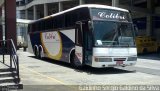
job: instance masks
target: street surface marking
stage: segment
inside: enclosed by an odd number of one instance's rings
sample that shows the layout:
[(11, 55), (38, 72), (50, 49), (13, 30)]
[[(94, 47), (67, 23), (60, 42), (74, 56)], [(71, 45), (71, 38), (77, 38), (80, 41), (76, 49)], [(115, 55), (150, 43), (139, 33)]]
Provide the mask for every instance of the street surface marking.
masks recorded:
[(19, 66), (30, 71), (34, 73), (44, 77), (49, 79), (53, 81), (55, 81), (61, 84), (66, 85), (67, 85), (67, 84), (63, 82), (52, 77), (50, 77), (46, 75), (45, 75), (33, 70), (21, 65)]
[[(55, 81), (61, 84), (72, 89), (73, 91), (79, 91), (79, 90), (77, 90), (78, 89), (72, 86), (68, 85), (68, 84), (63, 82), (52, 77), (49, 77), (49, 76), (40, 73), (36, 71), (31, 69), (30, 69), (22, 65), (20, 65), (20, 67), (24, 68), (24, 69), (27, 69), (28, 71), (30, 71), (45, 78), (43, 77), (50, 79), (50, 80)], [(74, 90), (73, 89), (74, 89)]]

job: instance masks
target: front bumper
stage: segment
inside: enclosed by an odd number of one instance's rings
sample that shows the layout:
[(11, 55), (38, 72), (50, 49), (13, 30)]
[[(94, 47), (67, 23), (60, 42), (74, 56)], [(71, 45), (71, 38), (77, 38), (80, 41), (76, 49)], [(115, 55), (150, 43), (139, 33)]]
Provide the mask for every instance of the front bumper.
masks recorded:
[(119, 67), (132, 66), (136, 64), (137, 60), (134, 60), (130, 61), (132, 60), (128, 61), (128, 58), (130, 57), (126, 57), (122, 58), (126, 60), (117, 60), (119, 61), (115, 60), (117, 61), (114, 60), (120, 58), (120, 59), (123, 57), (111, 57), (106, 59), (112, 59), (108, 61), (109, 60), (103, 61), (99, 61), (95, 60), (95, 57), (92, 58), (92, 62), (91, 66), (94, 67), (98, 68), (111, 67)]

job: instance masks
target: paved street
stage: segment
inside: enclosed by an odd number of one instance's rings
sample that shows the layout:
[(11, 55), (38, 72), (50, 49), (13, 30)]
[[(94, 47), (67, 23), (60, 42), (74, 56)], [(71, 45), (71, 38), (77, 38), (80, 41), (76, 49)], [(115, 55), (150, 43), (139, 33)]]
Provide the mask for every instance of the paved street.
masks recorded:
[[(160, 55), (154, 54), (155, 55), (152, 54), (150, 55), (145, 55), (145, 58), (144, 56), (140, 56), (137, 63), (134, 67), (127, 67), (124, 69), (129, 70), (133, 70), (133, 69), (137, 71), (138, 72), (140, 72), (148, 74), (160, 76)], [(150, 57), (147, 57), (148, 56)]]
[[(60, 62), (57, 62), (53, 60), (47, 59), (41, 60), (37, 59), (31, 54), (27, 52), (18, 51), (18, 53), (20, 60), (20, 72), (21, 80), (24, 86), (24, 90), (27, 91), (28, 86), (40, 86), (36, 88), (45, 88), (42, 86), (52, 86), (52, 88), (56, 88), (54, 86), (61, 85), (65, 86), (78, 85), (160, 85), (160, 62), (159, 58), (152, 56), (151, 58), (142, 56), (139, 57), (136, 65), (132, 67), (107, 68), (103, 69), (99, 69), (88, 67), (87, 66), (80, 70), (72, 68), (69, 64)], [(65, 89), (66, 91), (66, 87), (62, 88), (61, 89), (61, 90)], [(43, 91), (45, 90), (40, 89)], [(49, 91), (51, 90), (46, 90)]]

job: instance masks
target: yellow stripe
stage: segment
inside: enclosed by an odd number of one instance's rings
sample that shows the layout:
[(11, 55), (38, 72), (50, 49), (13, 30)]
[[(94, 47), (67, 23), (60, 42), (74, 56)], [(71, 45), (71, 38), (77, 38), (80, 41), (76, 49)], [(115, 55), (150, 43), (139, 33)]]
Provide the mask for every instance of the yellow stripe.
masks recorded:
[(72, 89), (74, 89), (74, 91), (80, 91), (78, 89), (72, 86), (71, 86), (68, 84), (56, 79), (57, 78), (50, 77), (46, 75), (44, 75), (34, 70), (28, 68), (22, 65), (20, 65), (20, 67), (28, 70), (29, 71), (41, 76), (49, 79), (55, 82), (55, 81), (61, 84), (62, 85), (64, 85)]
[(49, 79), (53, 81), (55, 81), (61, 84), (66, 85), (67, 85), (67, 84), (52, 77), (50, 77), (46, 75), (44, 75), (38, 72), (31, 69), (27, 68), (24, 66), (21, 65), (19, 66), (30, 71), (36, 74), (44, 77)]

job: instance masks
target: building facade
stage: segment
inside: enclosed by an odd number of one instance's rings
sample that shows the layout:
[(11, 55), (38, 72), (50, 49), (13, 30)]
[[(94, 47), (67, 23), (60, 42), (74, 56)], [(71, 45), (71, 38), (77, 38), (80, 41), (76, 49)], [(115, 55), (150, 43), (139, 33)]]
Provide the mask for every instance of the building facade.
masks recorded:
[(119, 7), (127, 9), (131, 11), (132, 17), (134, 22), (137, 26), (139, 30), (139, 35), (142, 35), (153, 36), (158, 40), (160, 40), (159, 36), (160, 34), (160, 26), (158, 25), (160, 22), (160, 0), (17, 0), (16, 5), (17, 3), (17, 18), (25, 19), (34, 20), (50, 15), (73, 7), (78, 5), (85, 4), (100, 4), (112, 6)]

